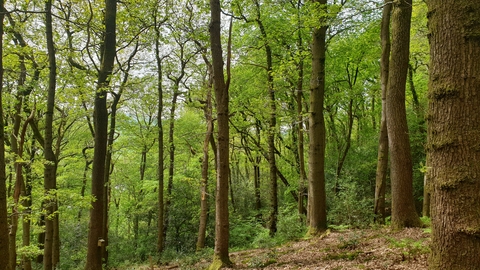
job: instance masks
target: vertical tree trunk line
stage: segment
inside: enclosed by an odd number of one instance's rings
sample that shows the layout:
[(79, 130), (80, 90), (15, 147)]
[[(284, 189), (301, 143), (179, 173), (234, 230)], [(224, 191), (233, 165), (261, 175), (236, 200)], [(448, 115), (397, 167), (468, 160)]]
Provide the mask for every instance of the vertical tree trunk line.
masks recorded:
[(308, 180), (309, 184), (308, 197), (308, 210), (309, 229), (308, 234), (315, 235), (322, 232), (327, 229), (326, 206), (325, 175), (325, 128), (324, 113), (325, 75), (326, 39), (326, 35), (327, 27), (325, 17), (327, 0), (314, 0), (313, 2), (321, 5), (322, 14), (320, 14), (319, 25), (313, 29), (311, 50), (312, 56), (312, 67), (310, 85), (310, 103), (309, 126), (309, 171)]
[(479, 217), (480, 201), (480, 153), (479, 149), (480, 103), (480, 61), (480, 2), (467, 0), (451, 1), (427, 0), (430, 49), (429, 101), (427, 118), (428, 124), (427, 157), (429, 185), (431, 193), (432, 239), (430, 256), (428, 265), (431, 270), (449, 269), (456, 270), (469, 270), (478, 269), (480, 264), (480, 223)]
[(407, 74), (409, 59), (410, 29), (411, 22), (412, 4), (412, 0), (402, 0), (394, 3), (391, 18), (392, 35), (391, 54), (391, 60), (389, 64), (389, 72), (386, 105), (387, 126), (391, 164), (392, 207), (392, 224), (393, 228), (415, 227), (420, 226), (420, 220), (416, 212), (413, 195), (413, 169), (410, 145), (406, 115), (405, 98)]
[(381, 110), (381, 115), (379, 141), (376, 173), (374, 207), (375, 221), (384, 225), (386, 216), (385, 209), (385, 201), (386, 181), (388, 166), (388, 131), (387, 133), (386, 99), (388, 82), (390, 51), (390, 20), (392, 5), (389, 0), (385, 0), (385, 4), (382, 11), (381, 31), (380, 35), (382, 51), (381, 55), (380, 64), (381, 88), (381, 101), (382, 105)]
[[(217, 137), (217, 167), (216, 196), (215, 203), (216, 207), (215, 218), (215, 237), (214, 260), (208, 269), (218, 269), (231, 264), (228, 247), (229, 241), (229, 222), (228, 199), (229, 154), (229, 108), (228, 81), (225, 82), (223, 66), (223, 57), (221, 41), (221, 8), (219, 0), (210, 0), (211, 21), (209, 26), (213, 73), (216, 102), (218, 130)], [(229, 74), (228, 68), (229, 64), (227, 60), (227, 74)]]
[(45, 116), (44, 156), (45, 160), (44, 167), (44, 179), (45, 205), (46, 213), (45, 226), (44, 259), (43, 265), (45, 270), (55, 269), (59, 259), (55, 251), (58, 247), (58, 243), (56, 243), (54, 235), (56, 218), (58, 220), (58, 214), (56, 213), (57, 205), (56, 182), (57, 159), (53, 150), (53, 121), (55, 102), (57, 71), (55, 49), (53, 39), (52, 10), (52, 0), (45, 1), (45, 17), (46, 35), (49, 69), (49, 75), (47, 99), (47, 106)]
[(95, 142), (94, 152), (92, 174), (92, 194), (96, 199), (92, 204), (92, 208), (90, 211), (90, 221), (89, 225), (86, 270), (97, 270), (102, 268), (102, 257), (101, 248), (104, 243), (103, 227), (104, 221), (104, 189), (105, 163), (107, 151), (107, 140), (108, 114), (106, 101), (107, 91), (113, 70), (116, 51), (116, 15), (117, 11), (116, 0), (105, 0), (105, 12), (104, 16), (105, 32), (100, 54), (101, 58), (101, 65), (99, 70), (94, 104), (95, 133), (94, 144)]

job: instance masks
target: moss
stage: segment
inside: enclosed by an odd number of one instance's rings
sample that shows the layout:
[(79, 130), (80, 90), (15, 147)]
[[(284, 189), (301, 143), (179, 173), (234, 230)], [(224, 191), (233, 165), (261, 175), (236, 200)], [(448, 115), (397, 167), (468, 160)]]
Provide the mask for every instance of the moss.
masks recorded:
[(478, 14), (479, 11), (472, 7), (471, 5), (468, 5), (464, 7), (465, 11), (464, 14), (466, 14), (465, 19), (463, 33), (465, 39), (469, 40), (480, 41), (480, 23), (479, 21), (480, 17)]
[(465, 234), (469, 236), (474, 236), (472, 237), (480, 238), (480, 227), (468, 227), (464, 228), (460, 228), (459, 231), (460, 232)]
[(214, 258), (212, 262), (208, 268), (206, 269), (211, 270), (217, 270), (221, 269), (225, 267), (228, 267), (232, 265), (232, 263), (228, 257), (228, 256), (225, 258), (223, 258), (217, 255), (214, 255)]
[(451, 98), (458, 97), (460, 93), (460, 91), (454, 87), (449, 85), (440, 85), (438, 86), (433, 88), (431, 92), (429, 94), (429, 98), (432, 99), (439, 100)]
[(467, 183), (471, 183), (474, 182), (469, 172), (468, 168), (464, 167), (456, 167), (444, 173), (444, 175), (441, 180), (440, 178), (439, 184), (439, 188), (442, 190), (452, 190), (458, 188), (459, 185)]

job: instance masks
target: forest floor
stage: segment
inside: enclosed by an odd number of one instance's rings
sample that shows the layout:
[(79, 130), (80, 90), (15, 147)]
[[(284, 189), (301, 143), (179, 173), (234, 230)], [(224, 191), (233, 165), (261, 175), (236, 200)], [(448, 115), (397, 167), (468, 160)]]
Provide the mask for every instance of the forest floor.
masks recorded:
[[(320, 237), (305, 239), (287, 243), (281, 246), (271, 248), (247, 250), (230, 253), (230, 258), (234, 264), (231, 269), (322, 269), (335, 270), (340, 269), (344, 270), (351, 269), (399, 269), (420, 270), (427, 269), (427, 257), (429, 252), (430, 234), (425, 229), (417, 228), (412, 228), (396, 231), (386, 228), (377, 229), (329, 231)], [(156, 267), (152, 269), (206, 269), (210, 262), (207, 258), (189, 266), (173, 265)]]

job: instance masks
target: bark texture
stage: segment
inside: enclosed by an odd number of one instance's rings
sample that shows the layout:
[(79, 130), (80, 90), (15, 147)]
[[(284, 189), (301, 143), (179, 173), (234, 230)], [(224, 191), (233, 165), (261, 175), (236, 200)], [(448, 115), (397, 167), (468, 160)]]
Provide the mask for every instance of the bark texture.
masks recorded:
[(429, 263), (429, 269), (460, 269), (464, 270), (478, 269), (480, 262), (480, 152), (480, 97), (479, 93), (480, 87), (480, 28), (480, 2), (467, 0), (451, 1), (429, 0), (428, 5), (429, 32), (431, 61), (430, 67), (429, 94), (427, 161), (432, 194), (431, 200), (432, 228), (432, 251)]
[(107, 155), (107, 140), (108, 116), (106, 99), (108, 83), (113, 70), (114, 62), (116, 51), (116, 0), (105, 0), (105, 26), (104, 39), (101, 48), (101, 61), (94, 104), (95, 124), (94, 152), (92, 174), (92, 194), (96, 199), (92, 204), (92, 208), (90, 211), (90, 218), (88, 238), (88, 245), (86, 266), (86, 270), (95, 270), (102, 269), (102, 247), (105, 243), (104, 241), (103, 230), (105, 215), (104, 211), (105, 189), (104, 184), (106, 153)]
[[(309, 126), (309, 134), (310, 138), (309, 145), (309, 172), (308, 179), (309, 185), (308, 206), (309, 228), (309, 234), (314, 235), (327, 229), (326, 206), (325, 177), (325, 168), (324, 164), (325, 158), (325, 126), (323, 104), (324, 106), (325, 80), (325, 72), (326, 32), (327, 28), (323, 19), (320, 20), (321, 25), (313, 29), (312, 38), (312, 74), (310, 84), (310, 103)], [(327, 0), (320, 0), (315, 2), (323, 6), (322, 9), (326, 11)]]
[(396, 229), (420, 226), (420, 220), (415, 209), (413, 193), (413, 169), (406, 114), (405, 99), (407, 72), (409, 60), (410, 28), (411, 22), (412, 4), (412, 0), (402, 0), (393, 2), (392, 19), (391, 24), (392, 35), (391, 54), (389, 66), (389, 72), (386, 105), (388, 138), (391, 162), (392, 209), (392, 227)]
[(47, 106), (45, 120), (44, 155), (45, 160), (44, 167), (44, 188), (46, 197), (45, 204), (46, 213), (45, 226), (44, 259), (43, 265), (45, 270), (55, 269), (59, 258), (54, 259), (54, 243), (55, 219), (59, 219), (55, 211), (57, 207), (56, 192), (56, 176), (57, 160), (52, 146), (53, 142), (53, 119), (55, 102), (56, 82), (56, 78), (57, 74), (56, 69), (56, 61), (55, 50), (53, 40), (52, 17), (51, 6), (52, 8), (52, 0), (45, 1), (46, 21), (46, 37), (48, 54), (49, 72), (49, 76), (47, 100)]
[[(4, 254), (0, 258), (0, 270), (9, 270), (9, 236), (8, 231), (7, 208), (6, 176), (5, 171), (5, 133), (3, 132), (4, 128), (4, 122), (0, 120), (0, 254)], [(4, 119), (3, 116), (2, 94), (3, 90), (3, 38), (4, 29), (3, 24), (5, 15), (4, 10), (4, 0), (0, 0), (0, 70), (0, 119)]]
[(210, 41), (211, 45), (212, 61), (217, 114), (218, 132), (217, 139), (218, 143), (217, 152), (217, 173), (216, 190), (215, 237), (214, 259), (209, 269), (217, 269), (231, 264), (229, 257), (228, 245), (229, 241), (229, 222), (228, 199), (229, 161), (229, 126), (228, 119), (229, 105), (228, 88), (224, 78), (223, 65), (223, 59), (221, 41), (221, 9), (219, 0), (210, 0), (211, 17), (210, 28)]
[(386, 179), (388, 167), (388, 136), (387, 127), (386, 104), (386, 98), (389, 72), (390, 42), (390, 20), (392, 7), (392, 3), (386, 3), (390, 0), (386, 0), (382, 11), (381, 32), (382, 55), (380, 60), (381, 90), (381, 98), (382, 102), (380, 130), (376, 174), (375, 195), (374, 212), (376, 222), (383, 224), (385, 223), (385, 193)]

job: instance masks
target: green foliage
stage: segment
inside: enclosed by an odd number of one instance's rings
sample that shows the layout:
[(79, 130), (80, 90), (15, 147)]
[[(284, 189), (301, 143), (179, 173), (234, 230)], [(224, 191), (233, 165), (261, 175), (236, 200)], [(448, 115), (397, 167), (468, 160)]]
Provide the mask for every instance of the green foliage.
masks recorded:
[(327, 216), (329, 224), (340, 225), (348, 225), (353, 228), (365, 228), (373, 222), (374, 215), (373, 214), (373, 199), (362, 196), (358, 186), (355, 182), (351, 180), (341, 185), (341, 190), (336, 195), (332, 194), (329, 198), (328, 203), (329, 206)]
[(415, 240), (410, 238), (394, 239), (396, 238), (386, 237), (389, 242), (391, 247), (397, 248), (401, 250), (403, 258), (408, 259), (416, 256), (418, 255), (431, 253), (429, 247), (425, 244), (423, 240)]

